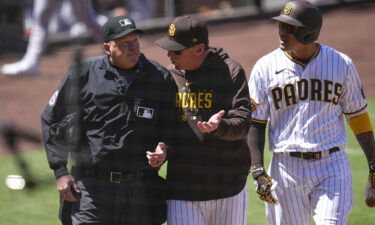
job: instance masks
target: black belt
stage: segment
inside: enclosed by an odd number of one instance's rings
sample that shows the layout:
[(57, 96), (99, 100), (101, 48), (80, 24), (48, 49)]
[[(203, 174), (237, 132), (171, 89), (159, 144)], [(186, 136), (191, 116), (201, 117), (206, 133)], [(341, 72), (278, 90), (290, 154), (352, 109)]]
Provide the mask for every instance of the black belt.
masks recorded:
[[(294, 157), (303, 159), (308, 160), (320, 159), (322, 156), (322, 151), (318, 152), (291, 152), (288, 154), (292, 157)], [(329, 154), (336, 152), (340, 150), (339, 147), (332, 147), (334, 148), (330, 148), (328, 151)]]
[(107, 180), (113, 183), (123, 183), (136, 180), (143, 180), (144, 174), (144, 172), (136, 172), (132, 173), (117, 171), (112, 171), (99, 169), (95, 168), (79, 167), (75, 167), (74, 170), (74, 175), (78, 176), (79, 177), (89, 177)]

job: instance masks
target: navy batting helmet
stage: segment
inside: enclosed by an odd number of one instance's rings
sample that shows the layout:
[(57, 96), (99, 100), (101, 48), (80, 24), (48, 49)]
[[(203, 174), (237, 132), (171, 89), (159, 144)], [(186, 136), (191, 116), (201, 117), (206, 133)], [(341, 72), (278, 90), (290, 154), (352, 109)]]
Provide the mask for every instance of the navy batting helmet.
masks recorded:
[(322, 16), (320, 11), (317, 7), (310, 3), (305, 1), (291, 1), (286, 4), (281, 12), (279, 16), (273, 17), (272, 19), (288, 24), (295, 26), (299, 29), (294, 33), (297, 40), (303, 44), (307, 44), (312, 43), (317, 40), (321, 29), (322, 23)]

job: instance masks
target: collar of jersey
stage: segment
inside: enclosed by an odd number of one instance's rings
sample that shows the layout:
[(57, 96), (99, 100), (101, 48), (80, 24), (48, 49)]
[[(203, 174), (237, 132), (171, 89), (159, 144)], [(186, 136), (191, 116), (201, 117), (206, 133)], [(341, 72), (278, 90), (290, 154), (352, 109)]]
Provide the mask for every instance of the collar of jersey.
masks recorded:
[(311, 57), (307, 63), (304, 63), (294, 58), (289, 54), (285, 51), (284, 52), (285, 55), (294, 62), (300, 65), (304, 68), (305, 68), (307, 64), (313, 60), (319, 53), (321, 48), (320, 44), (318, 44), (318, 46), (312, 57)]

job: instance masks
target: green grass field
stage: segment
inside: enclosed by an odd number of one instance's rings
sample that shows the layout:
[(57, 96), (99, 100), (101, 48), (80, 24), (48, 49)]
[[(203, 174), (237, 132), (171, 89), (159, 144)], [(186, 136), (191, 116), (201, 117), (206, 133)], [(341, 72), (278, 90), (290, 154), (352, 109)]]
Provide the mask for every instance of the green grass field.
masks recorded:
[[(11, 190), (6, 187), (5, 182), (6, 175), (15, 174), (20, 174), (20, 170), (15, 165), (15, 159), (11, 156), (4, 156), (0, 157), (0, 163), (1, 167), (0, 174), (0, 225), (56, 225), (60, 224), (57, 218), (58, 206), (58, 193), (55, 187), (52, 171), (48, 167), (44, 151), (33, 151), (22, 155), (29, 165), (32, 173), (38, 182), (36, 188), (29, 190)], [(363, 191), (367, 181), (368, 171), (367, 164), (363, 153), (351, 132), (348, 129), (349, 144), (346, 150), (350, 158), (353, 174), (353, 180), (354, 202), (352, 210), (349, 217), (349, 224), (354, 225), (364, 225), (371, 224), (375, 219), (374, 209), (367, 208), (364, 203)], [(267, 225), (264, 210), (264, 205), (255, 195), (252, 179), (249, 175), (247, 188), (249, 192), (248, 224), (253, 225)], [(369, 100), (369, 109), (372, 123), (375, 127), (375, 100)], [(269, 163), (270, 154), (266, 150), (266, 162)], [(165, 174), (165, 168), (162, 168), (161, 174)]]

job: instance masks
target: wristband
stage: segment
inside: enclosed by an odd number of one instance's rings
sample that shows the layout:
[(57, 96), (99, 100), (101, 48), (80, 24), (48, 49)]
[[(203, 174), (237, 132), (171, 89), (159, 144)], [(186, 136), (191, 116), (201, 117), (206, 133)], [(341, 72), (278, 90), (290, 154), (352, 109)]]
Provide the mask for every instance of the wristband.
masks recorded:
[(369, 165), (370, 172), (375, 172), (375, 161), (371, 161), (368, 163)]
[(256, 179), (261, 175), (265, 173), (265, 171), (263, 167), (255, 167), (257, 168), (252, 167), (251, 170), (252, 168), (251, 172), (254, 179)]

